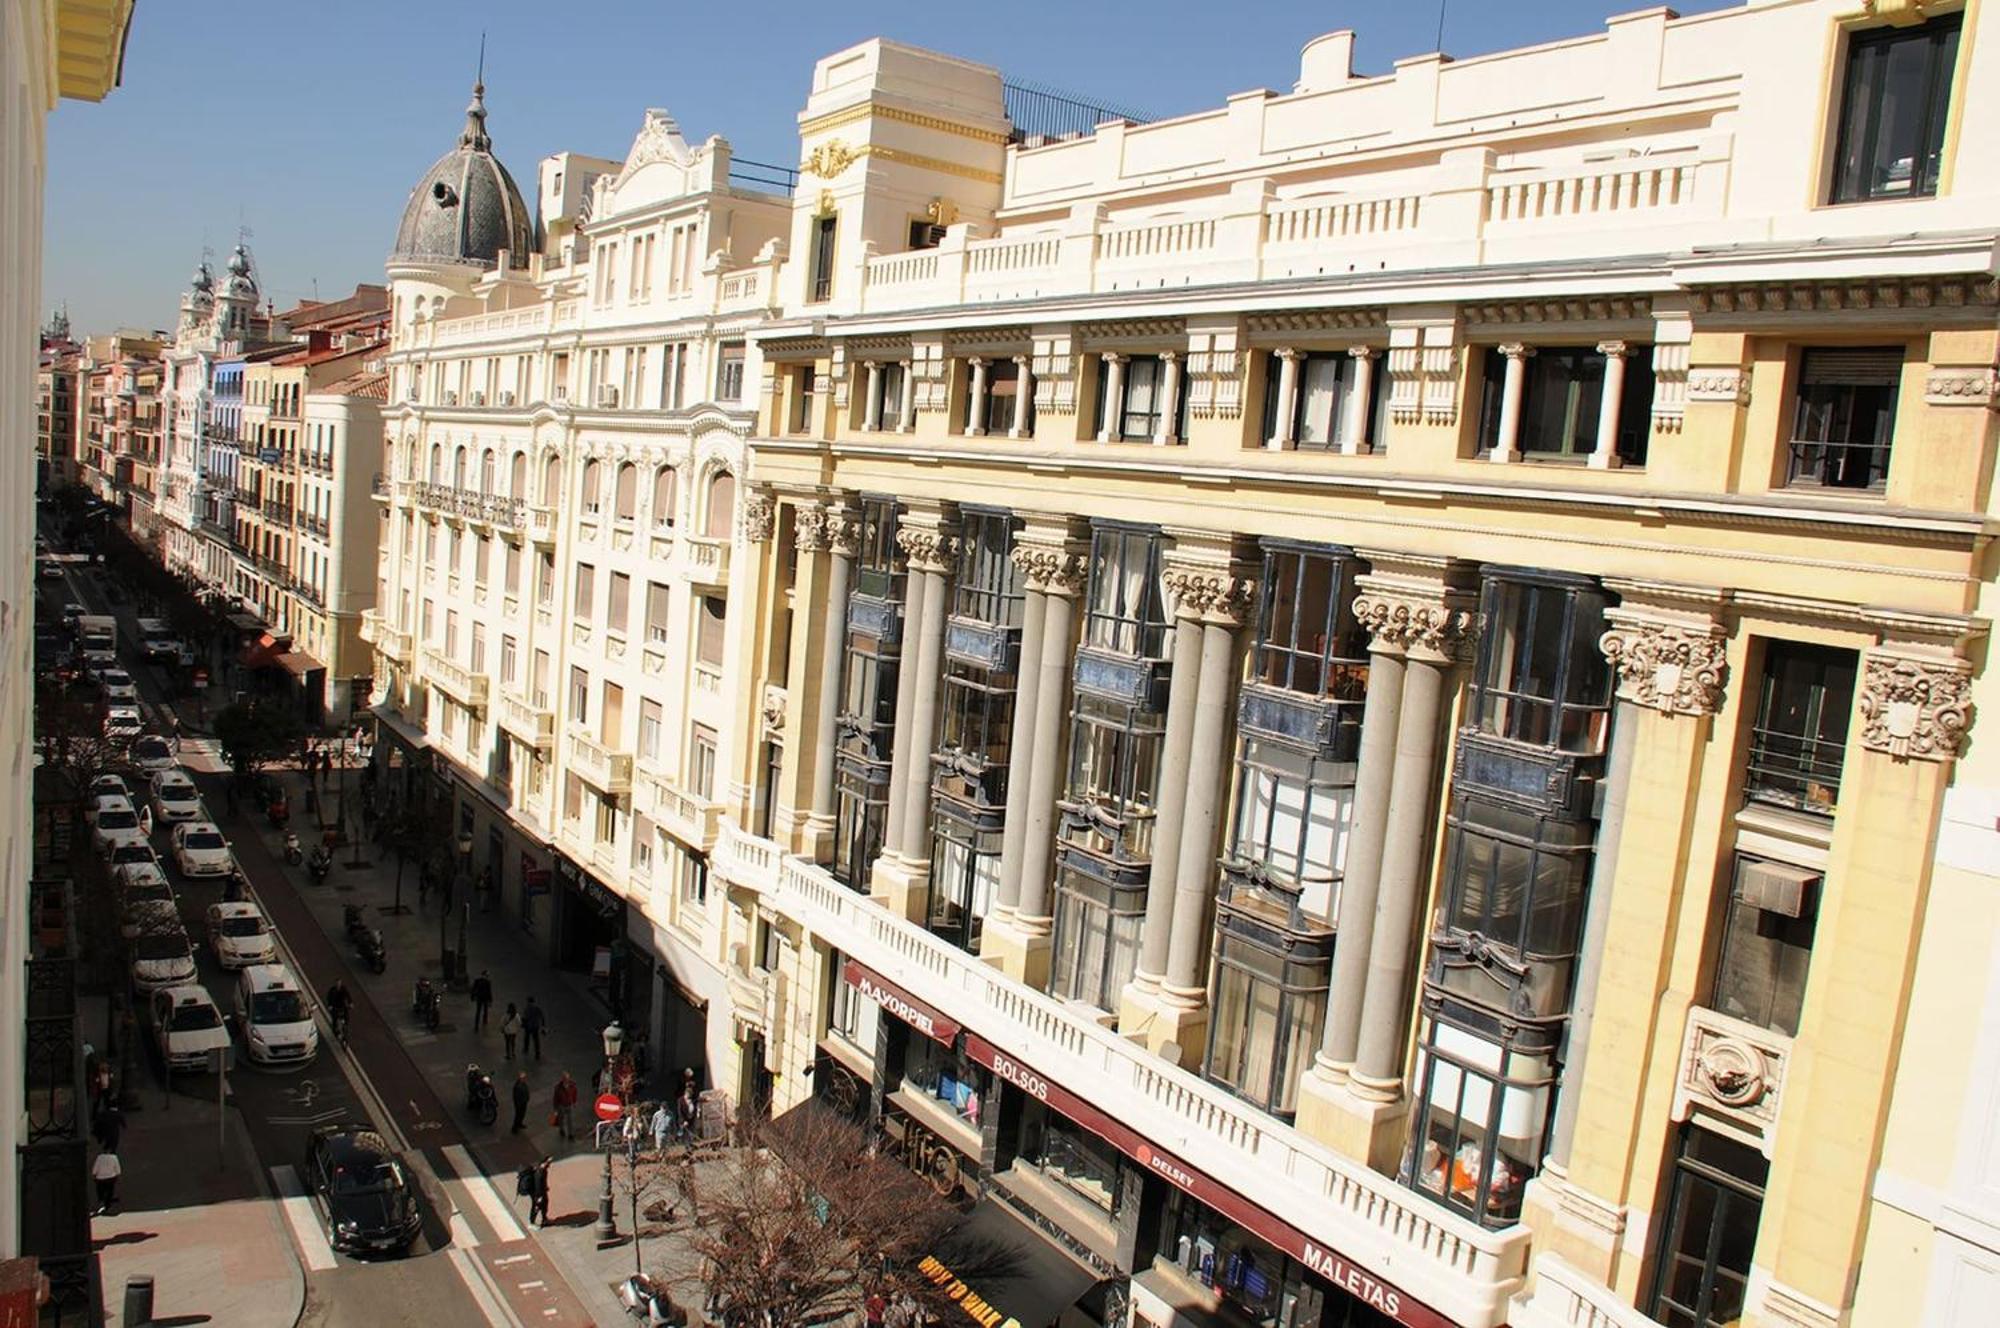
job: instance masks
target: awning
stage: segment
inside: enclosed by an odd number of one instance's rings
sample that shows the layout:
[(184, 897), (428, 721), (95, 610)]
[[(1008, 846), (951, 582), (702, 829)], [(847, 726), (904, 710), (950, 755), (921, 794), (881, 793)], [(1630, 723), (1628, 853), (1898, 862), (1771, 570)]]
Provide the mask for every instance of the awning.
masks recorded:
[(264, 632), (243, 648), (239, 658), (242, 665), (253, 670), (274, 666), (288, 643), (268, 632)]
[(276, 655), (276, 662), (293, 675), (302, 679), (312, 672), (325, 670), (325, 665), (309, 654), (298, 651), (287, 651)]
[(947, 1292), (968, 1322), (986, 1327), (1015, 1321), (1023, 1328), (1049, 1328), (1101, 1279), (1097, 1274), (1076, 1262), (994, 1199), (979, 1201), (967, 1218), (943, 1243), (939, 1251), (923, 1260), (919, 1270)]

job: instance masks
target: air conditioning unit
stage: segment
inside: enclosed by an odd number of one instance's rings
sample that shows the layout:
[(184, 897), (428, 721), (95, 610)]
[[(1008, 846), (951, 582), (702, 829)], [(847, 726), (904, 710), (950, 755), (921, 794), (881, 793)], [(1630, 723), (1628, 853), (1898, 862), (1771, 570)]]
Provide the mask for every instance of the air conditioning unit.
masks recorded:
[(456, 406), (458, 403), (458, 395), (456, 391), (452, 390), (446, 390), (442, 395), (442, 403), (446, 406)]
[(499, 394), (498, 404), (503, 407), (510, 407), (515, 405), (516, 401), (516, 395), (514, 391), (510, 390), (502, 390)]
[(596, 405), (600, 408), (616, 408), (619, 403), (619, 389), (616, 385), (608, 384), (602, 384), (597, 388)]
[(482, 407), (486, 405), (486, 395), (484, 391), (480, 390), (475, 390), (470, 393), (470, 405), (477, 407)]
[(1764, 911), (1795, 919), (1809, 911), (1822, 877), (1820, 872), (1784, 863), (1744, 859), (1739, 863), (1736, 893), (1742, 902)]

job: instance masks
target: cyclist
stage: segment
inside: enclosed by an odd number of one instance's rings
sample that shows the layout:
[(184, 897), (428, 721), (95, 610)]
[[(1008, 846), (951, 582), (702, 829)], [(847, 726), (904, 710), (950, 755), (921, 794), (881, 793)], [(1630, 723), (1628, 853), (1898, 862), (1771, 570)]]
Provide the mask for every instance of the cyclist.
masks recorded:
[(336, 1037), (344, 1043), (351, 1009), (351, 997), (343, 980), (337, 978), (325, 993), (325, 1002)]

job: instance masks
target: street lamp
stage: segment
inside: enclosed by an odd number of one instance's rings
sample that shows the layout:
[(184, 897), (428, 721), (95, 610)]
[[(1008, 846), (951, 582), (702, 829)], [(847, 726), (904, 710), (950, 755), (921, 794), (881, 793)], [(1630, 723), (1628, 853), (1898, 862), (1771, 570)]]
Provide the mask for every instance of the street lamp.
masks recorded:
[[(598, 1217), (595, 1229), (596, 1238), (600, 1246), (610, 1244), (618, 1239), (614, 1210), (613, 1179), (613, 1142), (608, 1138), (604, 1145), (604, 1161)], [(605, 1057), (605, 1074), (600, 1077), (600, 1085), (614, 1082), (617, 1059), (622, 1049), (625, 1034), (621, 1026), (615, 1019), (603, 1029), (602, 1040)], [(599, 1121), (596, 1127), (601, 1135), (603, 1122)]]

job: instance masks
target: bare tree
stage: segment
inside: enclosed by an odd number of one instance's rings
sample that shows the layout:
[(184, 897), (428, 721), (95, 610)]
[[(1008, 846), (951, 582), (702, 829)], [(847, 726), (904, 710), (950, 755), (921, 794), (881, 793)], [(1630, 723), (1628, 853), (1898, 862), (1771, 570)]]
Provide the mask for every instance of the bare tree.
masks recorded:
[(102, 709), (81, 680), (66, 681), (51, 673), (37, 678), (34, 721), (36, 748), (42, 765), (57, 782), (57, 797), (80, 800), (92, 779), (122, 758), (121, 747), (104, 736)]
[[(950, 1238), (963, 1215), (922, 1179), (873, 1148), (866, 1132), (828, 1112), (806, 1110), (751, 1128), (744, 1146), (675, 1172), (693, 1224), (684, 1245), (700, 1259), (702, 1291), (729, 1324), (755, 1328), (806, 1328), (858, 1313), (871, 1293), (893, 1304), (906, 1298), (925, 1313), (941, 1315), (952, 1308), (949, 1290), (924, 1272), (920, 1263)], [(960, 1272), (1003, 1277), (1014, 1257), (1008, 1250), (963, 1250), (954, 1262)]]

